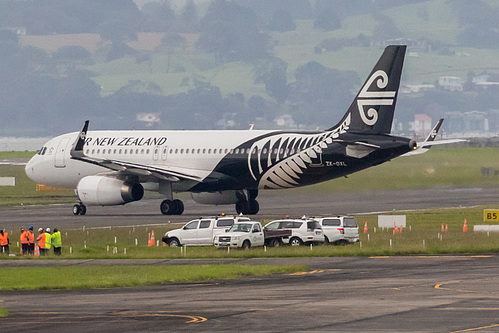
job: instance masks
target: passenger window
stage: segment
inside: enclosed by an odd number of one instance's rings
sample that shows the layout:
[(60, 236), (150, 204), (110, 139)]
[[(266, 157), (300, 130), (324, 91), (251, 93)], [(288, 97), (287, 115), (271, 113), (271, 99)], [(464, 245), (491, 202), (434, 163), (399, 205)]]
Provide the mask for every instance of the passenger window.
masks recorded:
[(211, 221), (209, 220), (202, 220), (200, 223), (199, 229), (209, 228), (211, 224)]
[(357, 227), (357, 226), (356, 222), (354, 218), (344, 218), (344, 227)]
[(186, 230), (190, 230), (197, 229), (199, 222), (200, 221), (191, 221), (191, 222), (185, 225), (183, 229)]
[(262, 232), (261, 231), (260, 225), (256, 224), (253, 226), (253, 231), (254, 233), (258, 232)]
[(217, 222), (216, 226), (219, 227), (229, 227), (233, 225), (234, 224), (234, 220), (232, 218), (230, 219), (221, 219), (217, 220)]
[(274, 222), (276, 223), (270, 223), (265, 226), (265, 229), (270, 230), (277, 230), (279, 225), (279, 222)]
[(340, 219), (323, 219), (322, 224), (324, 226), (340, 226)]

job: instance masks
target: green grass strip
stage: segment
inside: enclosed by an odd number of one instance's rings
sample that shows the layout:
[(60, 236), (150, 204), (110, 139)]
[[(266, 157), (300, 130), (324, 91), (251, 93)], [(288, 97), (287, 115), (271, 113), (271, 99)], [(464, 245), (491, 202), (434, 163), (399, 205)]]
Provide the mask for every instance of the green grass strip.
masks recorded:
[(5, 308), (0, 308), (0, 318), (5, 317), (9, 316), (8, 315), (8, 310)]
[(0, 277), (0, 290), (70, 289), (91, 288), (105, 288), (135, 286), (154, 285), (166, 283), (206, 281), (220, 279), (232, 279), (246, 276), (276, 274), (287, 273), (308, 270), (308, 267), (302, 265), (280, 266), (257, 265), (253, 266), (245, 265), (224, 265), (150, 266), (128, 265), (124, 266), (106, 265), (107, 266), (61, 267), (27, 267), (3, 268)]

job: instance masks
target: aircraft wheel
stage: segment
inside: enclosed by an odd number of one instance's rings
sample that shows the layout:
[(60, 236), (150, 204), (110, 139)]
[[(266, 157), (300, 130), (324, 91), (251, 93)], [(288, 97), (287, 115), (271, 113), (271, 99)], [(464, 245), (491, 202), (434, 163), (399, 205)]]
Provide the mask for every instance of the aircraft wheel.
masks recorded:
[(173, 206), (174, 210), (173, 211), (173, 215), (180, 215), (183, 213), (184, 209), (184, 205), (182, 201), (178, 199), (174, 199), (176, 200), (173, 200)]
[(73, 214), (75, 215), (79, 215), (81, 210), (80, 206), (79, 204), (75, 204), (73, 207)]
[(161, 213), (164, 215), (173, 215), (174, 209), (174, 205), (172, 200), (163, 200), (160, 206)]
[(80, 205), (80, 215), (85, 215), (87, 210), (85, 205), (81, 204)]
[(249, 208), (248, 214), (253, 215), (257, 214), (259, 210), (259, 204), (257, 200), (251, 200), (248, 202)]
[(238, 201), (235, 206), (237, 214), (243, 214), (245, 215), (249, 213), (249, 209), (250, 209), (248, 201)]

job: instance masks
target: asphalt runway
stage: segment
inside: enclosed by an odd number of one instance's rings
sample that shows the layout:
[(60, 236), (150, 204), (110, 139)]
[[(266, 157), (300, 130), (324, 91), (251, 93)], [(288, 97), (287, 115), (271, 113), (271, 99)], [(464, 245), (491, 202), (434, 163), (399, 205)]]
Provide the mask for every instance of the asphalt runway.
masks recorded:
[[(362, 192), (330, 193), (326, 194), (316, 193), (309, 188), (275, 191), (261, 191), (258, 199), (260, 203), (260, 212), (253, 217), (257, 220), (284, 218), (287, 214), (291, 217), (360, 214), (398, 210), (406, 210), (427, 209), (445, 207), (452, 207), (499, 204), (499, 187), (488, 186), (484, 187), (461, 188), (450, 186), (424, 189), (390, 190)], [(186, 193), (181, 196), (185, 205), (185, 213), (180, 216), (164, 216), (160, 213), (159, 205), (163, 198), (157, 195), (149, 193), (143, 200), (122, 206), (102, 207), (88, 207), (86, 216), (73, 216), (72, 211), (72, 205), (25, 206), (7, 207), (0, 207), (0, 227), (13, 230), (22, 226), (26, 227), (30, 225), (63, 229), (72, 229), (84, 226), (89, 227), (128, 225), (141, 225), (175, 223), (184, 223), (201, 216), (217, 215), (222, 213), (235, 214), (234, 205), (214, 206), (196, 204)]]
[[(222, 280), (203, 283), (169, 284), (148, 287), (59, 291), (22, 291), (0, 292), (0, 306), (9, 310), (9, 317), (0, 318), (1, 332), (39, 331), (104, 332), (154, 331), (197, 332), (374, 332), (499, 332), (499, 256), (442, 256), (433, 257), (320, 258), (241, 259), (231, 261), (244, 264), (278, 264), (297, 263), (309, 265), (310, 271), (259, 277), (247, 277), (235, 280)], [(146, 264), (174, 266), (194, 262), (187, 260), (154, 260)], [(64, 261), (64, 265), (82, 265), (83, 261)], [(215, 262), (208, 259), (194, 261), (199, 264)], [(58, 266), (58, 261), (45, 261), (46, 265)], [(106, 261), (111, 264), (120, 264), (113, 261)]]

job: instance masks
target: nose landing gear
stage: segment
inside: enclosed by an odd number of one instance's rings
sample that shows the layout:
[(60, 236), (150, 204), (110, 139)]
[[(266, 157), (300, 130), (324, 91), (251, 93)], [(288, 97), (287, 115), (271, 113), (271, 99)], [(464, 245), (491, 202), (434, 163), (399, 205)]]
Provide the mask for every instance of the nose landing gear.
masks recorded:
[(84, 204), (80, 203), (79, 204), (75, 204), (73, 207), (73, 214), (76, 215), (85, 215), (86, 213), (86, 206)]

